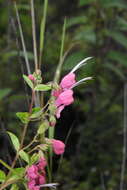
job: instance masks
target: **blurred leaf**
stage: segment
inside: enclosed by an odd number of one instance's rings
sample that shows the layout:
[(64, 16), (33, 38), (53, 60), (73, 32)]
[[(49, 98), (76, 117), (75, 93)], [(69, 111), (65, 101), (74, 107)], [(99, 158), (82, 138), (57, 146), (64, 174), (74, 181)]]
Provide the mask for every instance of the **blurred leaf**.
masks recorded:
[(117, 29), (125, 31), (127, 30), (127, 22), (124, 18), (120, 17), (117, 17)]
[(34, 87), (32, 81), (25, 75), (23, 75), (23, 77), (25, 81), (32, 90)]
[(6, 177), (5, 173), (1, 170), (0, 171), (0, 182), (4, 182), (6, 178)]
[(93, 44), (96, 42), (96, 35), (93, 28), (91, 27), (87, 28), (84, 28), (84, 30), (78, 32), (78, 35), (77, 33), (74, 39), (75, 40), (81, 41), (85, 41)]
[(75, 52), (70, 55), (70, 57), (69, 55), (65, 61), (65, 63), (63, 65), (63, 70), (70, 70), (79, 62), (87, 55), (84, 55), (84, 52), (80, 51), (81, 52)]
[(21, 158), (29, 164), (29, 155), (25, 152), (26, 151), (20, 150), (19, 154)]
[(0, 100), (4, 98), (6, 96), (11, 92), (11, 89), (9, 88), (4, 88), (6, 89), (1, 89), (0, 92)]
[(17, 151), (19, 150), (20, 146), (20, 145), (18, 137), (14, 134), (10, 132), (8, 132), (9, 135), (11, 139), (13, 145)]
[(68, 28), (75, 25), (79, 24), (83, 24), (86, 23), (87, 19), (87, 17), (85, 16), (76, 16), (78, 17), (73, 17), (69, 19), (68, 18), (67, 27)]
[(108, 8), (117, 7), (118, 8), (127, 9), (127, 3), (126, 5), (125, 1), (121, 0), (101, 0), (101, 3), (103, 7)]
[(10, 190), (19, 190), (19, 187), (15, 184), (12, 185)]
[(20, 4), (17, 6), (19, 10), (25, 10), (29, 11), (30, 9), (30, 5), (28, 4), (24, 5), (26, 4)]
[[(4, 59), (6, 60), (12, 57), (14, 57), (19, 56), (24, 58), (24, 52), (23, 51), (19, 51), (19, 52), (15, 50), (7, 52), (4, 54)], [(27, 56), (29, 60), (34, 60), (34, 56), (32, 52), (27, 52)]]
[(21, 121), (22, 123), (27, 124), (29, 121), (29, 113), (27, 112), (17, 112), (16, 115)]
[(109, 31), (107, 32), (108, 36), (112, 37), (112, 39), (113, 39), (120, 44), (126, 48), (127, 48), (127, 37), (121, 32), (111, 31)]
[(119, 77), (123, 80), (127, 79), (126, 78), (124, 75), (124, 73), (116, 66), (110, 63), (106, 63), (108, 64), (104, 64), (104, 68), (105, 67), (113, 72)]
[(116, 61), (116, 62), (125, 66), (127, 66), (127, 55), (125, 55), (125, 54), (118, 51), (110, 51), (107, 56), (110, 60)]
[(47, 91), (51, 89), (51, 85), (38, 84), (34, 89), (36, 91)]
[(79, 0), (79, 6), (84, 6), (89, 4), (95, 2), (95, 0)]

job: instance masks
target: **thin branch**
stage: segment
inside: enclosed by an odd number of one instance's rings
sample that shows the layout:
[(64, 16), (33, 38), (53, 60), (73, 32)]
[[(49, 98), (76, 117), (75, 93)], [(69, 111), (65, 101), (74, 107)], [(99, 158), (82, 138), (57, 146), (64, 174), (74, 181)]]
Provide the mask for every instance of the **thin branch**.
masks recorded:
[(14, 1), (14, 5), (16, 13), (16, 16), (18, 24), (20, 34), (22, 45), (23, 50), (26, 64), (28, 74), (30, 74), (31, 73), (30, 68), (29, 60), (28, 59), (27, 52), (25, 44), (25, 40), (24, 39), (22, 27), (20, 19), (18, 10), (16, 1)]
[(38, 68), (38, 64), (37, 49), (36, 34), (36, 29), (35, 20), (34, 5), (34, 0), (30, 0), (31, 10), (31, 14), (32, 24), (32, 28), (33, 42), (34, 57), (35, 65), (35, 70), (36, 72)]
[(121, 167), (121, 175), (120, 186), (120, 190), (123, 190), (124, 188), (124, 179), (125, 175), (126, 161), (127, 151), (126, 153), (127, 149), (127, 83), (125, 83), (124, 88), (124, 119), (123, 134), (123, 155)]

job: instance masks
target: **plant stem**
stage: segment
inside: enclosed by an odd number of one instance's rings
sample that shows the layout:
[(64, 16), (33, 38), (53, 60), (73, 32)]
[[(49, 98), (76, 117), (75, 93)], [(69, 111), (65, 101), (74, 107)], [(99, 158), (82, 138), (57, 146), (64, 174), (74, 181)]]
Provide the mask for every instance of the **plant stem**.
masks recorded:
[(34, 5), (34, 0), (30, 0), (31, 10), (32, 25), (32, 29), (33, 41), (34, 57), (35, 67), (35, 71), (39, 70), (38, 69), (38, 64), (37, 49), (36, 34), (36, 29), (35, 20)]
[(44, 4), (43, 15), (41, 22), (40, 33), (40, 48), (39, 63), (39, 68), (41, 68), (42, 56), (44, 44), (44, 36), (45, 30), (46, 20), (47, 10), (48, 4), (48, 0), (44, 0)]
[(14, 1), (14, 6), (16, 13), (17, 20), (20, 34), (22, 45), (23, 50), (26, 64), (28, 74), (32, 73), (31, 72), (30, 69), (30, 65), (28, 59), (27, 52), (26, 48), (25, 43), (23, 32), (21, 23), (18, 10), (16, 1)]

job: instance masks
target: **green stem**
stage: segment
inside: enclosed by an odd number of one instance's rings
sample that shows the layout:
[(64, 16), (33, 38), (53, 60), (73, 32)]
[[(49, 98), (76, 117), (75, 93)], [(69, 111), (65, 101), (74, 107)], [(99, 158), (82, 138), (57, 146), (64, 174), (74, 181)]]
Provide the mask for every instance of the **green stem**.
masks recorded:
[(48, 0), (44, 0), (44, 4), (43, 15), (41, 22), (40, 33), (40, 48), (39, 63), (39, 68), (41, 68), (42, 56), (44, 44), (44, 36), (45, 30), (46, 20), (47, 10), (48, 4)]
[(16, 1), (14, 1), (14, 6), (16, 13), (17, 20), (20, 34), (22, 46), (24, 54), (26, 65), (28, 74), (30, 74), (31, 73), (30, 68), (30, 66), (27, 54), (27, 50), (26, 49), (24, 37), (22, 27), (19, 14)]
[(34, 57), (35, 66), (35, 70), (36, 72), (38, 68), (38, 64), (37, 49), (36, 34), (36, 29), (35, 20), (34, 5), (34, 0), (30, 0), (31, 10), (32, 25), (32, 29), (33, 41)]

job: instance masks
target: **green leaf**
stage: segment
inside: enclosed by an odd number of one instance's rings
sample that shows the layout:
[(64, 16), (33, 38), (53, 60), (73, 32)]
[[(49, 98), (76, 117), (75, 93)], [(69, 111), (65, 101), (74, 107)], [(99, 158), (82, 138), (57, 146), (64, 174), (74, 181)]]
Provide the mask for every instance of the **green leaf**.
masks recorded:
[(104, 67), (115, 73), (115, 74), (123, 80), (125, 80), (126, 79), (122, 71), (118, 68), (116, 68), (118, 67), (114, 65), (110, 63), (111, 64), (106, 63), (108, 64), (104, 64)]
[(103, 7), (106, 8), (110, 8), (115, 7), (125, 9), (127, 9), (127, 4), (122, 0), (101, 0), (100, 2)]
[(121, 17), (117, 17), (117, 26), (116, 24), (117, 29), (118, 29), (122, 31), (126, 31), (127, 29), (127, 21), (123, 18)]
[(91, 27), (87, 27), (89, 28), (84, 28), (84, 30), (82, 30), (79, 32), (77, 34), (74, 39), (74, 40), (78, 41), (80, 41), (78, 40), (83, 41), (94, 44), (95, 42), (96, 44), (96, 37), (94, 29)]
[(38, 131), (37, 132), (38, 134), (42, 134), (49, 128), (49, 124), (47, 120), (46, 120), (42, 123), (41, 124), (39, 127)]
[(33, 164), (38, 161), (39, 157), (39, 154), (37, 153), (35, 153), (31, 156), (30, 163)]
[(18, 137), (14, 134), (10, 132), (8, 132), (9, 135), (11, 139), (13, 145), (17, 151), (19, 150), (20, 146), (20, 145)]
[(87, 21), (87, 17), (85, 16), (78, 16), (76, 17), (70, 18), (67, 23), (67, 26), (68, 28), (75, 25), (80, 24), (85, 24)]
[(29, 76), (23, 75), (23, 77), (25, 81), (32, 90), (34, 87), (33, 83), (32, 82), (28, 77)]
[(19, 152), (20, 157), (29, 164), (29, 156), (25, 151), (21, 150)]
[(29, 121), (29, 113), (27, 112), (17, 112), (16, 115), (21, 121), (22, 123), (27, 124)]
[(127, 48), (127, 37), (121, 32), (112, 31), (108, 31), (107, 34), (109, 36), (113, 38), (111, 39), (113, 39), (120, 44), (126, 48)]
[(17, 168), (13, 169), (13, 171), (8, 180), (16, 180), (23, 179), (23, 177), (25, 173), (25, 168), (21, 167), (22, 168)]
[(127, 67), (127, 55), (124, 53), (122, 53), (118, 51), (110, 51), (108, 55), (107, 56), (110, 60), (115, 61), (120, 64), (122, 64), (122, 65)]
[(1, 89), (0, 92), (0, 100), (4, 98), (6, 96), (11, 92), (11, 89), (9, 88), (4, 88), (6, 89)]
[(36, 91), (47, 91), (51, 89), (51, 85), (48, 85), (41, 84), (37, 85), (34, 89)]
[(37, 108), (33, 108), (32, 111), (32, 116), (31, 114), (30, 118), (33, 119), (40, 117), (42, 113), (42, 111), (40, 107), (35, 107)]
[(15, 184), (12, 185), (10, 190), (19, 190), (19, 187)]
[(95, 2), (95, 0), (79, 0), (79, 6), (84, 6), (89, 4)]
[(1, 170), (0, 171), (0, 182), (4, 182), (6, 178), (6, 177), (5, 173)]

